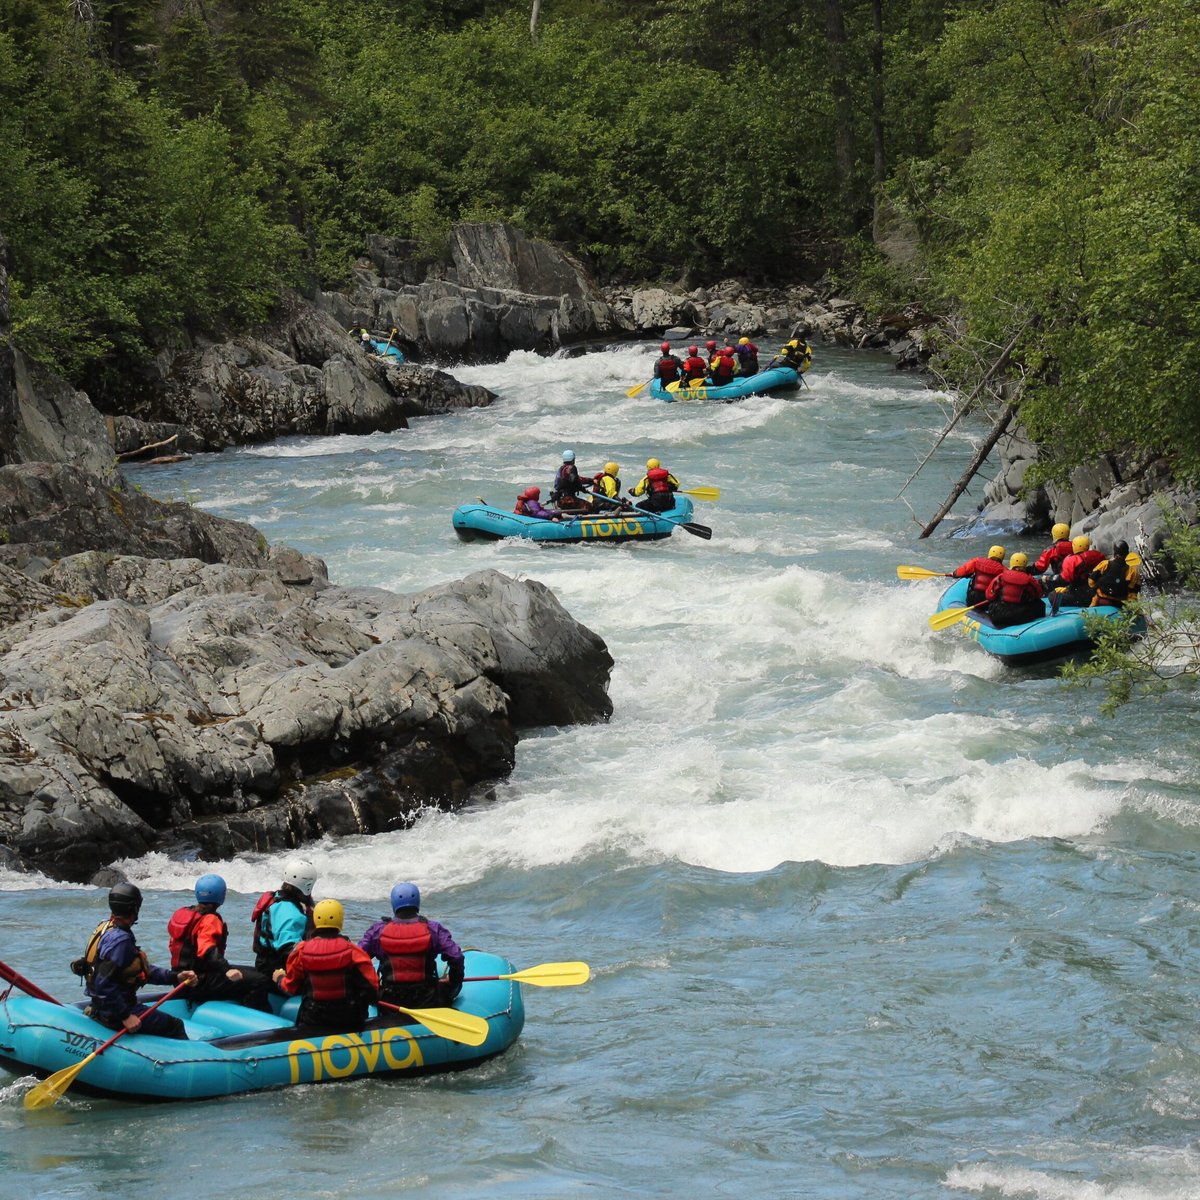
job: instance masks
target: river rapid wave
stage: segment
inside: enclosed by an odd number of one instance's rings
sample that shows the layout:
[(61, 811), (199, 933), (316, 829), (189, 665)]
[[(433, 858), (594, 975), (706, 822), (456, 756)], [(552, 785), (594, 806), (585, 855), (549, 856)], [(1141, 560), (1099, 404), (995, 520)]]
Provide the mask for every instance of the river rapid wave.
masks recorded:
[[(423, 420), (396, 434), (291, 440), (130, 472), (145, 490), (256, 524), (268, 538), (324, 557), (333, 581), (412, 592), (487, 567), (545, 582), (614, 654), (612, 722), (588, 727), (546, 726), (522, 738), (513, 775), (457, 813), (427, 812), (410, 831), (312, 845), (319, 895), (343, 899), (352, 935), (385, 911), (390, 885), (411, 877), (460, 943), (506, 954), (519, 966), (584, 958), (595, 974), (584, 988), (526, 989), (527, 1029), (512, 1052), (476, 1071), (406, 1083), (337, 1083), (227, 1101), (133, 1109), (68, 1094), (50, 1116), (22, 1110), (23, 1082), (0, 1076), (0, 1196), (113, 1197), (171, 1191), (182, 1178), (201, 1177), (206, 1197), (744, 1195), (846, 1198), (979, 1196), (1044, 1200), (1175, 1200), (1200, 1192), (1196, 926), (1200, 813), (1192, 696), (1185, 690), (1104, 720), (1096, 693), (1062, 689), (1052, 670), (1008, 671), (958, 634), (927, 629), (940, 582), (899, 583), (897, 563), (949, 570), (978, 549), (945, 533), (915, 540), (973, 452), (968, 430), (956, 431), (898, 502), (895, 498), (944, 421), (939, 399), (880, 355), (819, 348), (804, 391), (724, 405), (670, 405), (625, 391), (648, 376), (654, 348), (625, 346), (605, 353), (547, 359), (528, 354), (454, 373), (499, 393), (496, 406)], [(449, 523), (454, 505), (481, 497), (506, 507), (531, 482), (547, 490), (565, 447), (591, 472), (614, 458), (631, 486), (655, 455), (687, 486), (720, 486), (721, 500), (696, 506), (711, 542), (678, 531), (666, 543), (555, 547), (458, 543)], [(80, 994), (68, 968), (104, 909), (100, 891), (1, 873), (5, 962), (66, 1000)], [(228, 878), (232, 959), (248, 962), (252, 897), (277, 882), (283, 854), (212, 863), (153, 855), (121, 865), (148, 894), (138, 933), (154, 960), (165, 958), (165, 921), (204, 869)]]

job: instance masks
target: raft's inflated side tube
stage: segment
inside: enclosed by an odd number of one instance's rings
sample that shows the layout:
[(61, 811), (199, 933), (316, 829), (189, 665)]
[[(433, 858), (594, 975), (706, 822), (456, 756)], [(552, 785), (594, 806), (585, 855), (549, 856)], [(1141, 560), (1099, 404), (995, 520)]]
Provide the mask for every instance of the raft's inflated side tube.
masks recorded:
[(656, 379), (651, 382), (651, 395), (666, 402), (701, 401), (717, 402), (743, 399), (749, 396), (792, 390), (800, 386), (799, 374), (794, 368), (781, 366), (764, 369), (753, 375), (735, 378), (731, 383), (717, 387), (713, 386), (685, 387), (676, 382), (665, 387)]
[[(1051, 616), (1049, 599), (1043, 599), (1044, 617), (1024, 624), (996, 628), (980, 608), (957, 623), (956, 629), (979, 644), (985, 651), (1009, 665), (1024, 666), (1065, 658), (1089, 652), (1095, 644), (1086, 629), (1083, 613), (1112, 618), (1120, 614), (1117, 608), (1105, 606), (1084, 609), (1066, 608)], [(964, 578), (953, 582), (942, 595), (936, 611), (966, 607), (970, 579)]]
[[(524, 1012), (520, 986), (510, 979), (465, 984), (453, 1008), (486, 1019), (490, 1033), (481, 1045), (473, 1047), (441, 1038), (393, 1013), (353, 1033), (304, 1034), (293, 1025), (299, 999), (272, 998), (280, 1012), (265, 1014), (228, 1002), (207, 1002), (193, 1007), (180, 998), (168, 1001), (162, 1009), (184, 1019), (191, 1040), (183, 1041), (140, 1034), (124, 1036), (86, 1066), (72, 1085), (72, 1091), (135, 1101), (199, 1099), (362, 1076), (419, 1075), (471, 1067), (503, 1052), (513, 1044), (523, 1028)], [(0, 1065), (18, 1074), (46, 1076), (82, 1061), (113, 1033), (85, 1015), (80, 1007), (54, 1004), (14, 992), (0, 1003)], [(512, 974), (515, 967), (505, 958), (476, 951), (466, 951), (466, 976)]]
[(519, 515), (482, 502), (460, 506), (452, 513), (452, 524), (460, 539), (466, 541), (520, 538), (546, 544), (612, 544), (630, 541), (651, 541), (671, 537), (680, 523), (692, 520), (693, 506), (689, 497), (677, 495), (675, 507), (662, 514), (650, 513), (638, 509), (575, 517), (558, 521)]

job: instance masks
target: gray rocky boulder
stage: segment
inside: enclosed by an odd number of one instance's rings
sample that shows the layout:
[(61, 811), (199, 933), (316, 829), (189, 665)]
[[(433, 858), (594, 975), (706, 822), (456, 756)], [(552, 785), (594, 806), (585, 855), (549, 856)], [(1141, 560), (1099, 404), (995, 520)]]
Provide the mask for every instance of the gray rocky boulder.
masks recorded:
[(21, 865), (64, 879), (85, 880), (108, 861), (154, 848), (212, 856), (290, 846), (325, 834), (370, 833), (403, 826), (427, 805), (453, 806), (511, 769), (518, 728), (554, 721), (605, 720), (612, 710), (605, 690), (612, 661), (600, 639), (573, 621), (545, 586), (486, 572), (408, 597), (373, 589), (289, 584), (275, 569), (183, 560), (163, 561), (90, 553), (63, 558), (35, 584), (0, 563), (0, 838)]

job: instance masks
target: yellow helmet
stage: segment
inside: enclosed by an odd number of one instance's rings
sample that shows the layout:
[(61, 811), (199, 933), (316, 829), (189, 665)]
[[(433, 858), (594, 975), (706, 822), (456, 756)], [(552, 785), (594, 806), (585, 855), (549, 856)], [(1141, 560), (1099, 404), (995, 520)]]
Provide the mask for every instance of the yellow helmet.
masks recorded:
[(313, 923), (316, 928), (330, 928), (340, 931), (344, 923), (344, 909), (342, 904), (334, 899), (326, 899), (317, 903), (313, 910)]
[(619, 464), (610, 461), (604, 465), (604, 473), (610, 476), (615, 477), (619, 474), (620, 468)]
[(646, 465), (647, 470), (656, 469), (660, 467), (660, 461), (656, 458), (651, 458), (647, 460)]
[(988, 552), (988, 558), (1002, 561), (1005, 554), (1005, 548), (1000, 545), (993, 545)]
[(1076, 554), (1081, 553), (1090, 548), (1090, 538), (1086, 535), (1081, 534), (1072, 539), (1072, 549)]
[(1069, 534), (1069, 525), (1062, 523), (1057, 523), (1052, 526), (1051, 535), (1055, 541), (1066, 539)]
[(1024, 569), (1028, 564), (1028, 556), (1022, 552), (1014, 552), (1011, 557), (1009, 563), (1010, 569)]
[(746, 345), (750, 344), (750, 339), (747, 337), (743, 337), (739, 339), (738, 345)]

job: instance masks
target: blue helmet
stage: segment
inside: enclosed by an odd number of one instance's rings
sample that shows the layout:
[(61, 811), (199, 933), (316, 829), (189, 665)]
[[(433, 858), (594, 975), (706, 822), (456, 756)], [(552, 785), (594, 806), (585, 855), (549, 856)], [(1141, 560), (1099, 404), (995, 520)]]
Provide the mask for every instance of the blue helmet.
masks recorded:
[(225, 901), (227, 889), (225, 880), (219, 875), (210, 873), (202, 876), (195, 883), (195, 897), (196, 903), (220, 906)]
[(395, 884), (390, 893), (391, 906), (394, 912), (407, 908), (420, 909), (420, 893), (418, 887), (409, 881)]
[(575, 451), (567, 449), (563, 451), (562, 458), (564, 463), (570, 463), (575, 461)]

